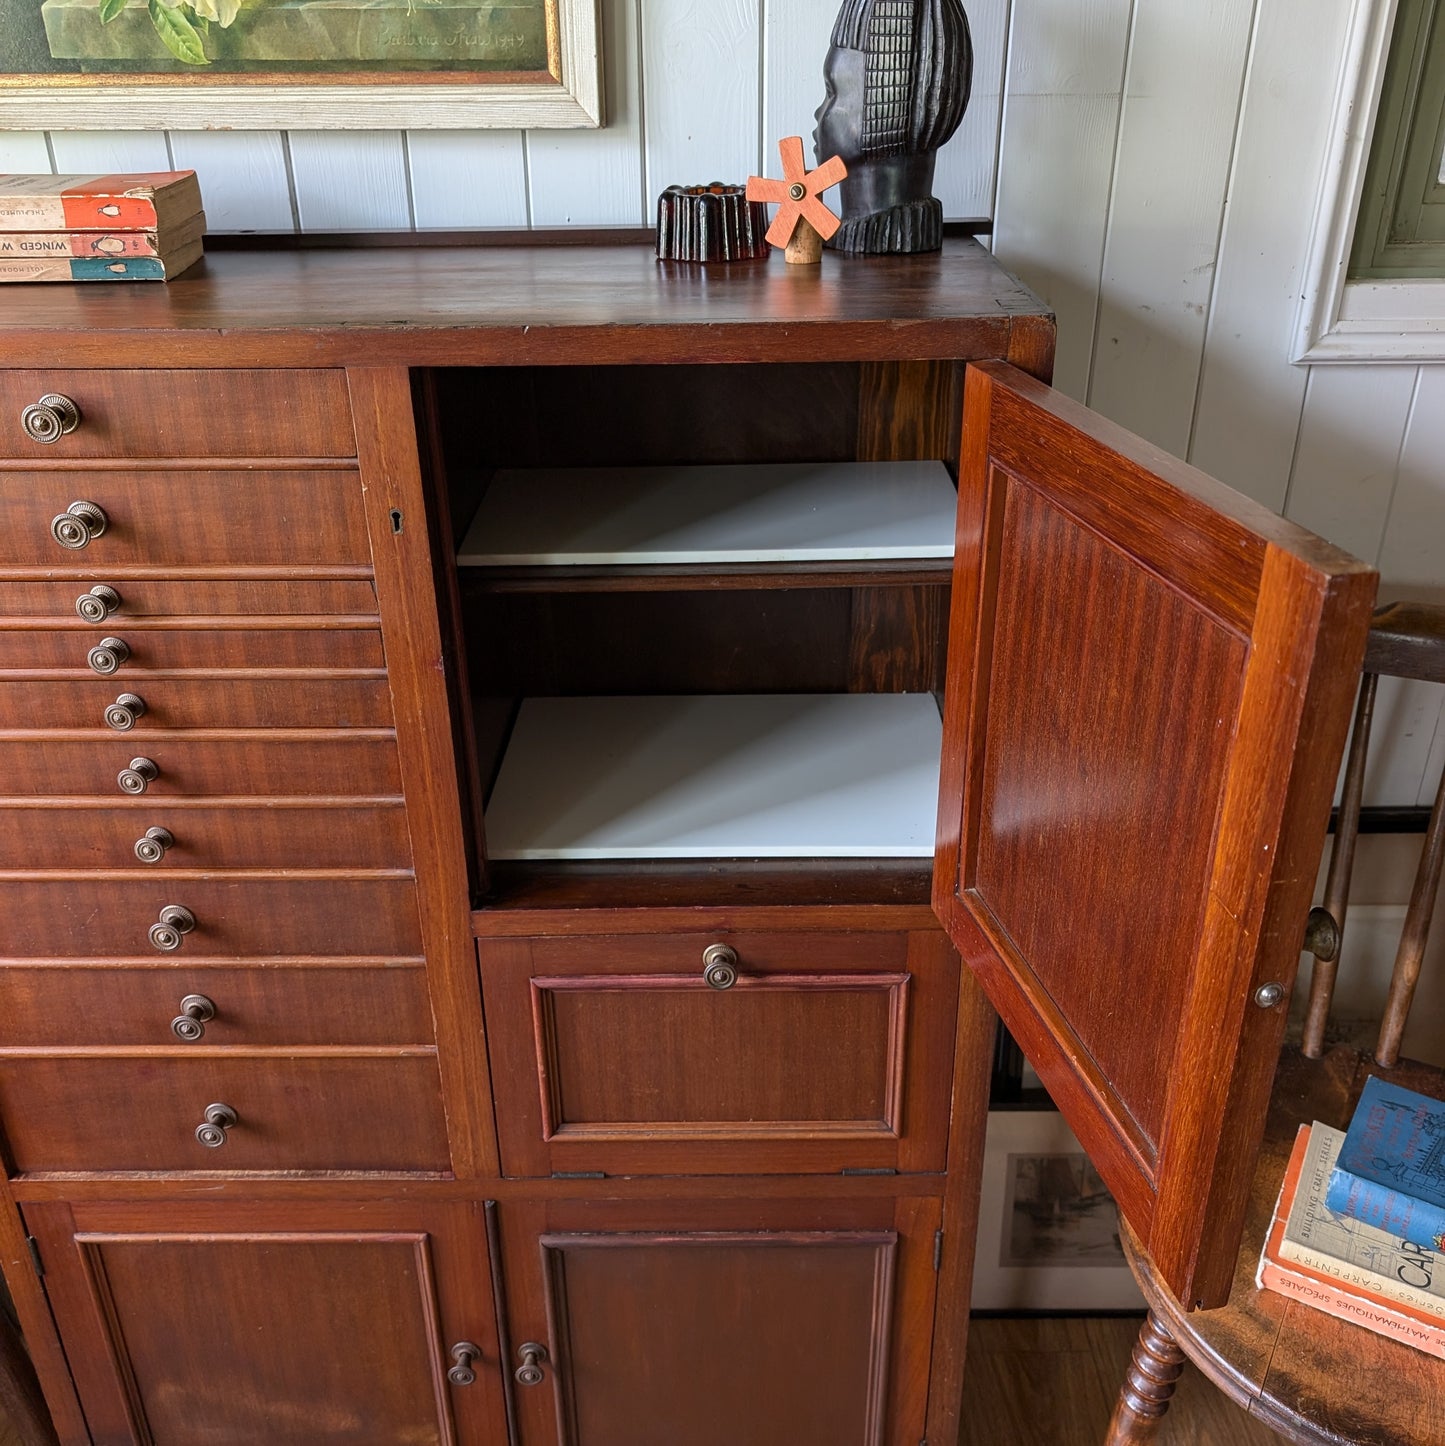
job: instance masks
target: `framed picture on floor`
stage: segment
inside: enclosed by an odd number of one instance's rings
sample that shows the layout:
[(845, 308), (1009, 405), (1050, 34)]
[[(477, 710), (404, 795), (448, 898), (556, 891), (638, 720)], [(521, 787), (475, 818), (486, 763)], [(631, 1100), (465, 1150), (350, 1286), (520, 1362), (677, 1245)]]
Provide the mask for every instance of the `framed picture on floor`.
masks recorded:
[(989, 1113), (972, 1300), (973, 1309), (998, 1311), (1085, 1312), (1144, 1309), (1144, 1301), (1122, 1256), (1115, 1205), (1062, 1116), (1054, 1109), (1003, 1109)]

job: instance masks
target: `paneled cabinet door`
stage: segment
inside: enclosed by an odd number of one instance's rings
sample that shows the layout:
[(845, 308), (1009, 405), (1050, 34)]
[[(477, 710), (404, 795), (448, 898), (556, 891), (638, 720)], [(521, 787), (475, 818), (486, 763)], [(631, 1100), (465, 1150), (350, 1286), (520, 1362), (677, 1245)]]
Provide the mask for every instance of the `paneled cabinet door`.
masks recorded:
[(1189, 1304), (1217, 1305), (1228, 1291), (1376, 586), (1371, 569), (1005, 365), (990, 362), (967, 372), (934, 909), (1073, 1127), (1171, 1290)]
[(923, 1440), (935, 1292), (934, 1249), (941, 1208), (938, 1198), (724, 1201), (695, 1191), (690, 1201), (503, 1205), (501, 1223), (508, 1284), (509, 1365), (520, 1446), (870, 1446)]
[(45, 1283), (95, 1446), (260, 1446), (491, 1446), (506, 1438), (484, 1208), (470, 1205), (304, 1204), (269, 1201), (244, 1204), (31, 1204), (23, 1212), (45, 1265)]

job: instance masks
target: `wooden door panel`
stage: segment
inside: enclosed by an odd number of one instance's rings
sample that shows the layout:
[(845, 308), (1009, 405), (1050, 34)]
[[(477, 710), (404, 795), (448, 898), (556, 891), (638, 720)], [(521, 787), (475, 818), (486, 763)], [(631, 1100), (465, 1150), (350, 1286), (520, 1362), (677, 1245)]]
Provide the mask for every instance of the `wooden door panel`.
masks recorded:
[(1182, 1300), (1216, 1303), (1226, 1294), (1287, 1006), (1259, 1009), (1250, 1000), (1261, 983), (1292, 984), (1375, 586), (1371, 570), (1003, 365), (970, 368), (967, 388), (934, 908), (1090, 1152), (1125, 1213)]
[[(46, 1286), (96, 1446), (258, 1446), (490, 1446), (506, 1437), (483, 1210), (471, 1205), (253, 1204), (247, 1205), (31, 1205), (25, 1217), (47, 1267)], [(460, 1387), (447, 1381), (453, 1343), (477, 1344), (474, 1383)]]
[(504, 1169), (513, 1175), (599, 1169), (609, 1174), (835, 1171), (846, 1167), (941, 1171), (945, 1158), (954, 1016), (957, 1004), (957, 959), (944, 936), (936, 932), (727, 934), (739, 967), (735, 984), (716, 989), (703, 980), (702, 956), (722, 935), (483, 940), (479, 943)]
[(503, 1217), (512, 1298), (510, 1351), (514, 1360), (529, 1341), (545, 1346), (544, 1381), (514, 1392), (522, 1446), (734, 1446), (870, 1446), (922, 1439), (927, 1375), (915, 1365), (928, 1359), (936, 1278), (932, 1266), (933, 1237), (940, 1217), (937, 1199), (883, 1199), (870, 1202), (728, 1202), (690, 1210), (684, 1227), (661, 1206), (607, 1209), (566, 1202), (523, 1208)]

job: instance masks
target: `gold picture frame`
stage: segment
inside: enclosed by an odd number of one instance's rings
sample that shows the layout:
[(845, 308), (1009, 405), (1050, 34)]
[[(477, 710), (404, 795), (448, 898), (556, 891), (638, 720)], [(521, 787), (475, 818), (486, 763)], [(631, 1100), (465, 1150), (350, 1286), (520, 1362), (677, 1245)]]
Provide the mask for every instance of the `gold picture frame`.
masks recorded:
[(603, 125), (599, 0), (0, 0), (0, 129), (267, 130), (352, 129), (583, 128)]

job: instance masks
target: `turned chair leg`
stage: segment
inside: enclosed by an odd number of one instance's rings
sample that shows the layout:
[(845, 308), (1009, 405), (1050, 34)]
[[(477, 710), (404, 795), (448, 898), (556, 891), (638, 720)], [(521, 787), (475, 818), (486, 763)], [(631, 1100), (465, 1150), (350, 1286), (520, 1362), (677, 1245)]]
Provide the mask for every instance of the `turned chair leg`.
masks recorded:
[(1186, 1359), (1163, 1324), (1151, 1309), (1142, 1327), (1133, 1352), (1130, 1368), (1123, 1383), (1104, 1446), (1129, 1446), (1154, 1440), (1160, 1422), (1168, 1409)]

